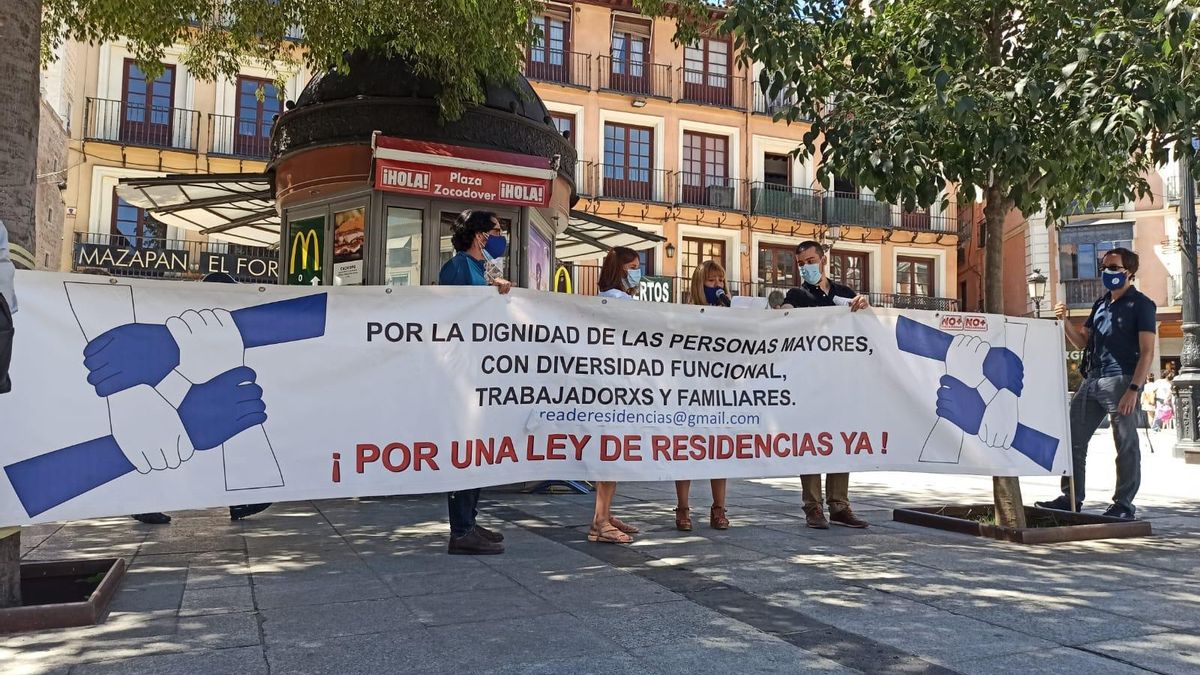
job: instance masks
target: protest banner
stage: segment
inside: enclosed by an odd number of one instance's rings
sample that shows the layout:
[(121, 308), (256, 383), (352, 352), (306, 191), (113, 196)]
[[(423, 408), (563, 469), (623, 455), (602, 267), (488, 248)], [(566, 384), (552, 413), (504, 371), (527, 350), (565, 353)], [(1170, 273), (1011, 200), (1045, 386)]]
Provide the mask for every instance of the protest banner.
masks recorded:
[(629, 481), (788, 476), (810, 473), (883, 470), (995, 475), (1066, 475), (1070, 464), (1061, 327), (1053, 321), (974, 314), (834, 308), (770, 311), (619, 301), (521, 290), (502, 297), (491, 288), (294, 287), (174, 283), (22, 271), (11, 394), (0, 398), (1, 525), (256, 502), (433, 492), (544, 479)]

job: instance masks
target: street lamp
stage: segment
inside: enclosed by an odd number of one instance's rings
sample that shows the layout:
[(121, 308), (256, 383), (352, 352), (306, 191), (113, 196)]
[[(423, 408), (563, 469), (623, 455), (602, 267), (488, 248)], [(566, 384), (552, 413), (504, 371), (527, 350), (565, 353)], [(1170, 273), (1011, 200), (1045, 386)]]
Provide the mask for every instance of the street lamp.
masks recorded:
[(1044, 296), (1046, 288), (1047, 277), (1041, 273), (1040, 269), (1034, 269), (1032, 273), (1027, 277), (1028, 291), (1029, 297), (1035, 305), (1035, 314), (1036, 318), (1040, 318), (1040, 304)]
[[(1197, 249), (1195, 195), (1195, 183), (1191, 174), (1191, 153), (1183, 152), (1179, 159), (1180, 200), (1179, 205), (1179, 218), (1183, 281), (1181, 320), (1184, 335), (1180, 361), (1181, 371), (1172, 382), (1177, 425), (1177, 441), (1174, 455), (1184, 457), (1186, 462), (1200, 464), (1200, 421), (1196, 416), (1200, 395), (1200, 292), (1197, 281)], [(1193, 138), (1192, 149), (1197, 150), (1197, 141)]]

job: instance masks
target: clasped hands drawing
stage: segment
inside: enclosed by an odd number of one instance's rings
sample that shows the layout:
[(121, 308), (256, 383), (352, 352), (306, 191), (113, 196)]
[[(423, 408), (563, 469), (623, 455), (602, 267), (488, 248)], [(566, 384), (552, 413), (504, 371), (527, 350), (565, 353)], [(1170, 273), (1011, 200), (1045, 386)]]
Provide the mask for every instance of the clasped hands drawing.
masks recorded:
[(1018, 355), (1008, 348), (992, 346), (979, 337), (956, 334), (951, 341), (945, 357), (946, 373), (940, 380), (936, 406), (937, 416), (946, 419), (968, 433), (977, 435), (984, 444), (993, 448), (1008, 448), (1012, 446), (1019, 424), (1018, 399), (1023, 389), (1024, 369), (1022, 361)]
[(123, 454), (139, 473), (177, 468), (192, 457), (195, 451), (216, 448), (246, 429), (262, 424), (267, 418), (262, 388), (255, 383), (257, 373), (244, 365), (243, 337), (231, 313), (223, 308), (197, 311), (191, 310), (166, 320), (165, 324), (128, 323), (109, 330), (89, 342), (84, 351), (84, 366), (89, 370), (88, 380), (99, 396), (108, 398), (113, 437)]

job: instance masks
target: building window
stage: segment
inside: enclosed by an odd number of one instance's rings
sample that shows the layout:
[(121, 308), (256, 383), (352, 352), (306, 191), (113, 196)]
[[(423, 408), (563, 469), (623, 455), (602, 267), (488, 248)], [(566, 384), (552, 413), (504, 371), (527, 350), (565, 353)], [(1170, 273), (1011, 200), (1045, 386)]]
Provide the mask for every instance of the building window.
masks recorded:
[(775, 244), (760, 244), (759, 248), (757, 281), (760, 285), (760, 295), (764, 295), (770, 290), (775, 288), (784, 289), (799, 285), (795, 275), (794, 246)]
[(869, 276), (869, 258), (866, 252), (838, 251), (829, 252), (829, 275), (832, 280), (845, 285), (858, 293), (866, 293), (870, 291)]
[(111, 243), (117, 246), (126, 246), (138, 248), (164, 248), (168, 226), (156, 220), (144, 209), (132, 205), (119, 197), (114, 187), (112, 197), (113, 203), (110, 231), (114, 236)]
[(619, 197), (652, 202), (655, 198), (652, 181), (653, 153), (653, 130), (648, 128), (608, 123), (604, 127), (604, 196)]
[(791, 167), (792, 163), (789, 156), (785, 155), (766, 153), (764, 156), (764, 174), (763, 179), (765, 184), (786, 187), (790, 187), (791, 183)]
[(1095, 279), (1100, 277), (1101, 262), (1106, 252), (1116, 247), (1132, 248), (1132, 241), (1126, 240), (1104, 241), (1080, 243), (1060, 243), (1060, 267), (1063, 279)]
[(688, 204), (713, 206), (723, 208), (733, 208), (732, 188), (728, 180), (728, 141), (727, 137), (689, 132), (684, 132), (683, 141), (682, 202)]
[(125, 59), (122, 94), (121, 141), (130, 144), (171, 147), (172, 141), (175, 66), (166, 65), (163, 71), (156, 79), (148, 79), (145, 74), (132, 59)]
[(550, 116), (556, 129), (568, 140), (575, 144), (575, 133), (576, 119), (575, 115), (567, 113), (550, 112)]
[(681, 271), (683, 279), (689, 280), (701, 261), (716, 260), (724, 269), (728, 270), (726, 258), (726, 242), (722, 240), (709, 239), (692, 237), (684, 237), (682, 241), (683, 247), (681, 258), (682, 269)]
[(897, 292), (902, 295), (930, 297), (934, 295), (934, 285), (935, 279), (934, 272), (935, 260), (930, 258), (908, 257), (901, 256), (897, 258), (897, 267), (896, 271), (897, 283)]
[(638, 253), (640, 268), (643, 276), (651, 276), (656, 274), (655, 255), (655, 249), (644, 249), (637, 252)]
[(569, 69), (567, 61), (567, 54), (570, 48), (570, 21), (567, 15), (548, 14), (534, 18), (533, 23), (534, 29), (540, 29), (540, 33), (530, 44), (528, 59), (528, 77), (557, 82), (569, 82)]
[(722, 40), (707, 38), (702, 38), (695, 43), (685, 48), (684, 79), (684, 98), (693, 101), (726, 106), (730, 105), (732, 100), (732, 90), (729, 74), (729, 43)]
[(650, 93), (646, 64), (649, 52), (649, 38), (628, 32), (613, 32), (611, 44), (611, 85), (615, 90), (637, 93)]
[(242, 76), (237, 79), (236, 123), (237, 125), (234, 140), (234, 154), (241, 156), (258, 157), (269, 157), (269, 146), (271, 129), (274, 121), (281, 111), (280, 91), (272, 80)]

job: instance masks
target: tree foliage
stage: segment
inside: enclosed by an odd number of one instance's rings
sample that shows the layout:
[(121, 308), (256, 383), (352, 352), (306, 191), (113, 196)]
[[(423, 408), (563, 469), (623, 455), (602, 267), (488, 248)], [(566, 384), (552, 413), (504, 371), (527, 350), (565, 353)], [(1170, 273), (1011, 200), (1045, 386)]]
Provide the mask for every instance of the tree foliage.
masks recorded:
[(765, 65), (759, 84), (769, 96), (781, 95), (795, 103), (777, 116), (792, 121), (803, 118), (812, 124), (799, 154), (822, 157), (821, 179), (836, 174), (852, 178), (884, 199), (911, 206), (932, 204), (948, 184), (956, 184), (972, 195), (976, 189), (1030, 214), (1044, 208), (1051, 217), (1067, 213), (1076, 200), (1119, 203), (1149, 192), (1143, 173), (1167, 160), (1169, 146), (1183, 150), (1198, 128), (1194, 103), (1200, 96), (1194, 63), (1197, 34), (1196, 10), (1177, 0), (869, 0), (861, 3), (836, 0), (731, 0), (722, 14), (703, 13), (704, 0), (683, 0), (679, 3), (643, 0), (645, 10), (681, 16), (679, 38), (685, 41), (708, 29), (732, 34), (742, 57)]
[[(404, 56), (412, 61), (418, 72), (442, 83), (441, 106), (448, 117), (460, 113), (464, 105), (482, 98), (479, 75), (500, 79), (515, 77), (525, 46), (531, 38), (530, 19), (542, 4), (539, 0), (42, 0), (43, 59), (49, 59), (57, 45), (68, 39), (87, 41), (124, 40), (147, 73), (158, 73), (166, 50), (178, 44), (187, 48), (182, 60), (201, 79), (236, 75), (247, 60), (278, 74), (281, 68), (303, 62), (312, 69), (346, 68), (345, 54), (361, 50)], [(300, 49), (287, 36), (298, 26), (304, 36)]]

